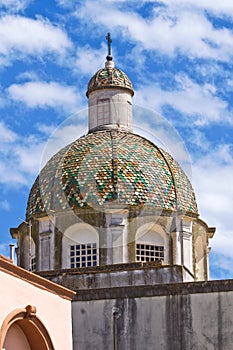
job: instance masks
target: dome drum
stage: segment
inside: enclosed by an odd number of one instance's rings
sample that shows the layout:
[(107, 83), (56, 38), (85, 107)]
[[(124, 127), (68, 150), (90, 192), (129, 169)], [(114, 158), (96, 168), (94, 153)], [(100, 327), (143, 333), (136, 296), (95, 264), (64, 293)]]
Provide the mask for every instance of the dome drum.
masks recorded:
[(88, 102), (88, 112), (89, 128), (89, 132), (100, 130), (105, 128), (112, 129), (119, 129), (132, 132), (133, 131), (132, 110), (132, 96), (128, 91), (124, 91), (120, 89), (116, 88), (115, 90), (109, 90), (95, 91), (90, 94)]

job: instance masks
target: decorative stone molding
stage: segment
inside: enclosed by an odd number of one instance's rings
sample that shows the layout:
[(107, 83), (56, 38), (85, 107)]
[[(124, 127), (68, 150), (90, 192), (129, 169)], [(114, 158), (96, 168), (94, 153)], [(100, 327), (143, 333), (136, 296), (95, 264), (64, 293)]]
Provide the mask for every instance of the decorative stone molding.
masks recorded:
[(36, 311), (37, 311), (35, 306), (29, 305), (26, 306), (26, 311), (25, 318), (31, 318), (36, 316)]
[(0, 349), (3, 348), (7, 333), (11, 326), (15, 324), (21, 328), (23, 332), (26, 336), (28, 341), (31, 348), (37, 350), (55, 350), (53, 345), (49, 334), (46, 328), (39, 318), (37, 317), (36, 312), (36, 306), (28, 305), (24, 308), (19, 308), (12, 311), (5, 319), (2, 324), (0, 331)]

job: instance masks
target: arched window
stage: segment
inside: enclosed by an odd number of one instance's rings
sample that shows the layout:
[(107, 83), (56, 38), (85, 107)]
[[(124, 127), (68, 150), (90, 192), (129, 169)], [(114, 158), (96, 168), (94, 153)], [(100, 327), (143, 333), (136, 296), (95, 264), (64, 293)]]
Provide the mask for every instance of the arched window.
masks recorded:
[(62, 253), (63, 257), (62, 261), (63, 268), (72, 268), (89, 267), (98, 265), (99, 255), (98, 257), (99, 243), (99, 237), (97, 231), (90, 225), (84, 223), (80, 223), (71, 226), (65, 230), (63, 240), (63, 249)]
[(164, 231), (160, 226), (156, 224), (150, 223), (151, 224), (146, 224), (139, 228), (136, 234), (135, 249), (136, 247), (136, 261), (148, 262), (153, 261), (168, 261), (168, 244), (166, 235)]

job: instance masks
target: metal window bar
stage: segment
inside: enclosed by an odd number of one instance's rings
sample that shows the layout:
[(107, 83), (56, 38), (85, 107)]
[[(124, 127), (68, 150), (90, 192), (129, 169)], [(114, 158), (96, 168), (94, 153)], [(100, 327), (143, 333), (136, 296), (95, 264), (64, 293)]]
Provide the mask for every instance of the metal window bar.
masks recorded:
[(136, 246), (136, 260), (138, 261), (147, 262), (160, 260), (164, 260), (164, 246), (160, 246), (149, 244), (141, 244), (137, 243)]
[(88, 267), (97, 265), (97, 247), (96, 243), (89, 243), (85, 244), (81, 244), (71, 245), (70, 248), (70, 267), (73, 268)]

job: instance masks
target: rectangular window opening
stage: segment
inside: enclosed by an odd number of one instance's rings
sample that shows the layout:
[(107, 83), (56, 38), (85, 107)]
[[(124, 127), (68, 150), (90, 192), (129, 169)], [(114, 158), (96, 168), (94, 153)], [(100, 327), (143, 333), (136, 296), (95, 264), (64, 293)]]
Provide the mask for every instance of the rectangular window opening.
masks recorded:
[(36, 258), (34, 255), (31, 259), (31, 269), (32, 271), (36, 271)]
[(109, 124), (110, 122), (110, 99), (101, 99), (97, 101), (97, 123), (98, 127), (100, 125)]
[(136, 246), (136, 261), (142, 261), (142, 262), (146, 261), (148, 262), (153, 261), (164, 260), (164, 246), (159, 246), (144, 244), (137, 243)]
[(97, 264), (97, 254), (96, 243), (86, 243), (88, 244), (72, 245), (70, 247), (70, 267), (73, 268), (87, 267), (96, 266)]

